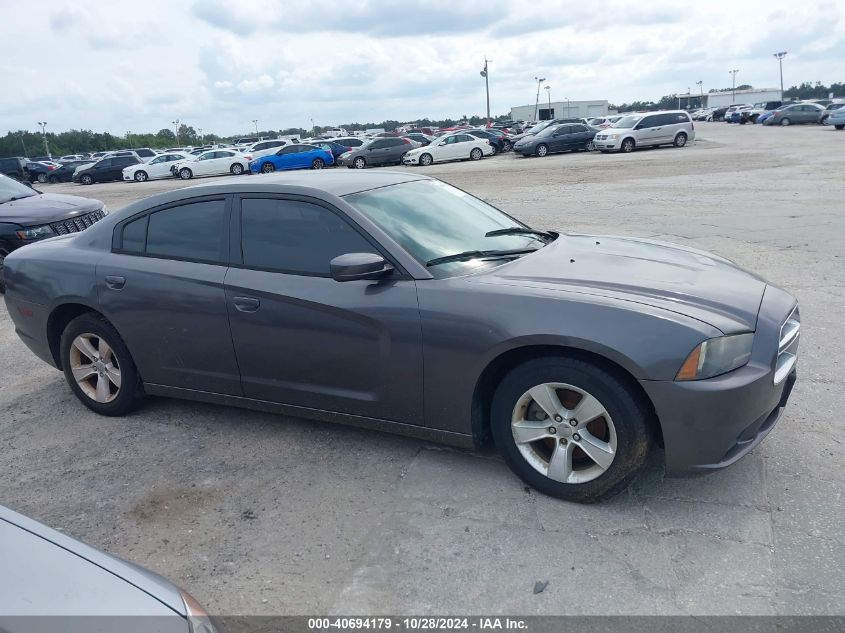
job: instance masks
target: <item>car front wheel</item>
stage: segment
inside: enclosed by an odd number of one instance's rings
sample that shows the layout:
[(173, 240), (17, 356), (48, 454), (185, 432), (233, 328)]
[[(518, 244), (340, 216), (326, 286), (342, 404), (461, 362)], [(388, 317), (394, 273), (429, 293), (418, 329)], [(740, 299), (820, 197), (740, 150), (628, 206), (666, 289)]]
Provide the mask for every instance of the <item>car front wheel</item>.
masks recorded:
[(275, 167), (272, 163), (268, 162), (261, 167), (261, 172), (266, 173), (271, 173), (275, 171)]
[(359, 169), (364, 169), (366, 166), (366, 160), (362, 157), (357, 157), (353, 162), (354, 168)]
[(644, 465), (651, 446), (648, 412), (638, 396), (618, 377), (595, 364), (567, 357), (542, 357), (519, 365), (507, 374), (496, 390), (491, 409), (491, 429), (497, 448), (510, 468), (525, 482), (540, 492), (571, 501), (587, 503), (609, 498), (627, 487)]
[(194, 176), (193, 175), (192, 171), (188, 168), (183, 168), (178, 171), (178, 175), (180, 179), (185, 180), (190, 179)]
[(536, 151), (537, 156), (541, 157), (545, 157), (548, 153), (548, 146), (544, 144), (541, 144), (537, 146)]
[(148, 180), (148, 176), (146, 172), (142, 170), (140, 170), (135, 173), (134, 177), (135, 181), (140, 182), (144, 182)]
[(633, 151), (635, 146), (634, 140), (630, 138), (624, 140), (621, 146), (621, 150), (625, 153), (629, 153)]
[(82, 403), (92, 410), (102, 415), (115, 416), (124, 415), (136, 407), (140, 398), (140, 384), (136, 368), (128, 350), (115, 328), (101, 316), (91, 313), (78, 316), (68, 324), (62, 335), (60, 345), (62, 367), (69, 386)]
[(89, 185), (93, 184), (93, 180), (92, 176), (88, 175), (83, 175), (80, 179), (81, 184), (85, 185)]
[(780, 125), (784, 126), (788, 126), (792, 123), (791, 122), (789, 118), (784, 118), (780, 120)]

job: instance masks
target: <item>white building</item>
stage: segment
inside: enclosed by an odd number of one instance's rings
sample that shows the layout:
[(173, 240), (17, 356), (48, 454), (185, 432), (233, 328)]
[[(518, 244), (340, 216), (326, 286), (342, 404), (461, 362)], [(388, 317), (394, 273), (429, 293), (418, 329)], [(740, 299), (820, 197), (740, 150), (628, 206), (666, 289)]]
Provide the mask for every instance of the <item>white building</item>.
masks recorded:
[[(781, 100), (781, 92), (779, 88), (770, 88), (768, 89), (756, 89), (736, 90), (734, 95), (733, 91), (706, 93), (704, 95), (704, 107), (726, 107), (734, 104), (753, 104), (762, 102), (775, 101)], [(682, 104), (685, 104), (687, 95), (680, 95)], [(693, 99), (699, 95), (692, 94)]]
[[(573, 101), (554, 101), (550, 102), (541, 100), (536, 106), (536, 120), (546, 120), (554, 118), (587, 118), (603, 116), (608, 114), (608, 101), (604, 100)], [(511, 120), (524, 121), (535, 120), (535, 104), (512, 107), (510, 111)]]

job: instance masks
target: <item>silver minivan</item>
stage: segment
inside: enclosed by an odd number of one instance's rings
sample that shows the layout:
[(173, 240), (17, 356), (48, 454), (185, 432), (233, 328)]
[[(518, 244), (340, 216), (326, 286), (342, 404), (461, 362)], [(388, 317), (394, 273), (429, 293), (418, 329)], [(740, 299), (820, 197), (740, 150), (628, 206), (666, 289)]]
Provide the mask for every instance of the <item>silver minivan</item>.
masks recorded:
[(595, 148), (603, 152), (617, 151), (630, 152), (639, 147), (654, 147), (671, 144), (677, 147), (682, 147), (695, 138), (694, 125), (687, 112), (681, 110), (631, 114), (622, 118), (610, 127), (603, 130), (596, 135), (594, 140)]

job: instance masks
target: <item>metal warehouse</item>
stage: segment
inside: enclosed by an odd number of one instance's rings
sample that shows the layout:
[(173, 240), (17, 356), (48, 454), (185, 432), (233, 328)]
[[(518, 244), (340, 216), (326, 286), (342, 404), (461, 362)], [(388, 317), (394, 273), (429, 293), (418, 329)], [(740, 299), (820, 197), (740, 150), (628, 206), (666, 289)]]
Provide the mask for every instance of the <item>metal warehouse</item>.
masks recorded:
[(567, 100), (561, 101), (544, 102), (541, 100), (536, 107), (536, 117), (534, 104), (512, 107), (510, 111), (510, 119), (515, 120), (546, 120), (554, 118), (586, 118), (602, 116), (608, 114), (608, 100), (571, 101)]

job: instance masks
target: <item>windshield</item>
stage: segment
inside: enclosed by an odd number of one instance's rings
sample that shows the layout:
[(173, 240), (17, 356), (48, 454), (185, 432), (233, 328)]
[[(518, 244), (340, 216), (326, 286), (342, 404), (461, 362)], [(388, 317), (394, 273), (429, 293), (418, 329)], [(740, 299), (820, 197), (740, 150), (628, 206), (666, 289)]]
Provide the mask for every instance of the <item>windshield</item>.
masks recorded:
[(0, 204), (12, 200), (37, 195), (37, 192), (28, 186), (24, 185), (13, 179), (4, 175), (0, 174)]
[(561, 127), (560, 125), (549, 125), (537, 133), (535, 136), (542, 137), (548, 136), (552, 135), (555, 131)]
[(537, 124), (528, 131), (529, 134), (537, 134), (541, 131), (545, 129), (552, 124), (553, 120), (549, 120)]
[(613, 124), (612, 127), (617, 128), (632, 128), (644, 117), (641, 115), (637, 115), (635, 116), (626, 116), (622, 118)]
[[(378, 226), (418, 261), (423, 264), (437, 258), (467, 251), (506, 250), (524, 249), (541, 247), (544, 243), (536, 237), (521, 235), (506, 235), (485, 237), (486, 233), (499, 229), (525, 226), (502, 212), (469, 194), (439, 181), (425, 180), (399, 184), (348, 195), (344, 199)], [(487, 262), (471, 260), (444, 264), (429, 268), (435, 276), (447, 276), (469, 272), (481, 266), (501, 263), (506, 260)]]

